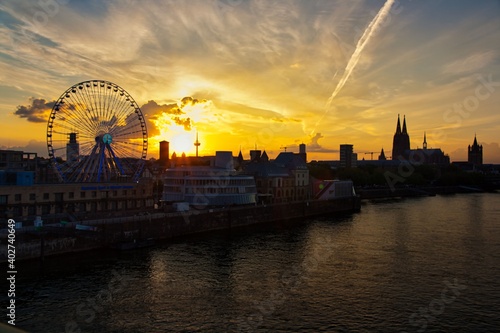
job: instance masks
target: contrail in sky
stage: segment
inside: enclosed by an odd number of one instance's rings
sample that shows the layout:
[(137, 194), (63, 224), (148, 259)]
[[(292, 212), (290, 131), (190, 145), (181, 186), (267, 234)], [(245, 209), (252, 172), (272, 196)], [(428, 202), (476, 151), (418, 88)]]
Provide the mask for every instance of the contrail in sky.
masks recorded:
[(343, 87), (350, 76), (352, 72), (356, 66), (361, 56), (361, 54), (366, 45), (367, 45), (373, 34), (379, 27), (382, 23), (386, 16), (388, 15), (394, 0), (387, 0), (383, 7), (379, 11), (370, 23), (357, 43), (355, 50), (351, 56), (347, 64), (343, 74), (335, 89), (330, 97), (327, 102), (327, 108), (329, 108), (332, 101), (335, 97), (340, 91)]
[[(316, 123), (315, 127), (312, 132), (313, 135), (317, 126), (323, 119), (328, 112), (330, 107), (333, 100), (343, 87), (349, 78), (352, 72), (356, 66), (361, 56), (362, 51), (368, 43), (374, 33), (380, 26), (389, 13), (392, 6), (395, 0), (387, 0), (386, 2), (373, 19), (365, 30), (363, 34), (357, 43), (355, 50), (351, 56), (347, 64), (343, 74), (338, 83), (335, 89), (329, 98), (326, 105), (326, 109), (324, 113), (322, 118)], [(336, 71), (334, 78), (336, 77), (337, 73)]]

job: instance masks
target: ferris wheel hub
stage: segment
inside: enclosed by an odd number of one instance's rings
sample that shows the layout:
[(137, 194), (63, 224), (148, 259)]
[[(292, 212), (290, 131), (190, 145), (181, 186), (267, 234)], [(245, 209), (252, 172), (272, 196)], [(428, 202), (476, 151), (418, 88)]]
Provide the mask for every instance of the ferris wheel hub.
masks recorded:
[(98, 143), (111, 144), (113, 140), (112, 135), (109, 133), (104, 133), (106, 134), (101, 134), (96, 136), (95, 138), (95, 142)]

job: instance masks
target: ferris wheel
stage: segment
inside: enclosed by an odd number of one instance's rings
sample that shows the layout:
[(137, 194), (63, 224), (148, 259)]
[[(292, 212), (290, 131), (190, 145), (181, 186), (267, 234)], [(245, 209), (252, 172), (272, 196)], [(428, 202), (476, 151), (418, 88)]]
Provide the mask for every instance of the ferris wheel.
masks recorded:
[(91, 80), (76, 84), (65, 91), (55, 103), (50, 114), (47, 126), (47, 145), (49, 157), (54, 167), (56, 174), (60, 182), (92, 182), (135, 181), (140, 177), (147, 154), (148, 141), (146, 121), (139, 107), (132, 97), (122, 88), (111, 82), (100, 80)]

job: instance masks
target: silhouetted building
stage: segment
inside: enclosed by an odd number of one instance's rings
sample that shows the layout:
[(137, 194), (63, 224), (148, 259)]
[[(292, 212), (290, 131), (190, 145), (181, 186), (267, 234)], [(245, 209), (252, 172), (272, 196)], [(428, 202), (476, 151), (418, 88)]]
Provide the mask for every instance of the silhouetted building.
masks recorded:
[(255, 161), (259, 161), (261, 157), (261, 150), (256, 150), (250, 150), (250, 162)]
[(23, 151), (1, 150), (0, 151), (0, 170), (19, 171), (20, 171), (24, 170), (23, 163)]
[(347, 168), (356, 167), (357, 159), (357, 154), (353, 153), (353, 145), (349, 144), (341, 144), (340, 147), (340, 167), (345, 168)]
[(259, 203), (278, 203), (309, 199), (311, 196), (309, 177), (309, 171), (306, 163), (303, 159), (303, 155), (291, 152), (281, 152), (274, 161), (270, 161), (265, 150), (258, 159), (254, 159), (245, 165), (244, 170), (245, 173), (254, 177), (257, 185), (257, 195)]
[(424, 131), (423, 149), (418, 149), (410, 150), (408, 157), (415, 163), (429, 164), (442, 165), (446, 165), (450, 164), (450, 160), (448, 155), (445, 155), (443, 151), (439, 148), (427, 148), (426, 134)]
[(299, 145), (299, 155), (303, 160), (303, 161), (307, 163), (307, 160), (306, 145), (303, 143)]
[(159, 143), (160, 146), (159, 151), (159, 159), (161, 167), (166, 167), (168, 166), (169, 158), (169, 142), (164, 140)]
[(211, 157), (211, 162), (209, 166), (201, 165), (180, 165), (166, 170), (163, 180), (164, 182), (163, 201), (167, 203), (183, 202), (193, 206), (204, 208), (214, 206), (222, 206), (256, 204), (256, 190), (255, 181), (252, 176), (239, 174), (234, 168), (232, 152), (227, 151), (217, 151), (215, 156)]
[(237, 170), (241, 170), (243, 168), (244, 160), (241, 150), (241, 148), (235, 162), (235, 169)]
[(39, 159), (36, 153), (32, 153), (20, 151), (6, 150), (0, 150), (0, 185), (18, 185), (31, 186), (37, 180), (38, 164)]
[(482, 165), (483, 163), (483, 149), (482, 145), (478, 145), (476, 135), (472, 146), (468, 145), (468, 161), (470, 164), (477, 165)]
[(37, 216), (41, 216), (44, 220), (51, 219), (71, 221), (83, 220), (95, 217), (113, 216), (130, 211), (142, 211), (154, 207), (153, 183), (148, 181), (140, 181), (136, 183), (111, 183), (104, 185), (100, 183), (88, 183), (44, 184), (33, 184), (29, 186), (9, 185), (0, 187), (0, 219), (7, 218), (14, 218), (18, 221), (31, 221)]
[(405, 116), (403, 122), (403, 127), (401, 130), (400, 119), (399, 114), (398, 117), (396, 132), (393, 139), (392, 159), (395, 160), (399, 158), (400, 156), (404, 158), (405, 155), (405, 151), (410, 150), (410, 139), (407, 130)]
[(79, 151), (79, 144), (77, 140), (77, 133), (72, 132), (74, 133), (69, 133), (69, 141), (66, 146), (66, 160), (69, 165), (73, 165), (77, 163), (78, 163), (80, 154)]

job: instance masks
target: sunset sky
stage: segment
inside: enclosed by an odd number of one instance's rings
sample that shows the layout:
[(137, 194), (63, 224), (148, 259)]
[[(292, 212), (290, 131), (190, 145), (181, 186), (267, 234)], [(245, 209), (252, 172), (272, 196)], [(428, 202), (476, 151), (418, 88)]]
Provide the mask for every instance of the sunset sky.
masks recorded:
[[(369, 159), (373, 150), (375, 158), (383, 147), (389, 157), (398, 114), (406, 115), (412, 148), (421, 147), (425, 130), (429, 147), (442, 148), (453, 161), (467, 160), (467, 146), (472, 143), (475, 135), (484, 148), (484, 163), (500, 163), (500, 0), (402, 0), (392, 2), (373, 0), (305, 0), (301, 1), (275, 0), (177, 0), (155, 1), (129, 0), (93, 1), (43, 0), (39, 1), (3, 0), (0, 4), (0, 111), (2, 118), (0, 148), (34, 151), (46, 156), (46, 128), (48, 115), (54, 101), (70, 86), (85, 80), (98, 79), (114, 82), (132, 94), (148, 119), (149, 145), (148, 158), (158, 158), (157, 145), (160, 140), (171, 141), (171, 152), (193, 154), (196, 130), (199, 134), (201, 155), (212, 155), (217, 150), (232, 150), (235, 156), (241, 148), (246, 159), (251, 148), (265, 149), (273, 159), (283, 147), (296, 152), (300, 143), (307, 143), (308, 160), (337, 160), (339, 144), (352, 143), (359, 158)], [(174, 120), (173, 109), (182, 115)], [(385, 4), (387, 11), (380, 13)]]

